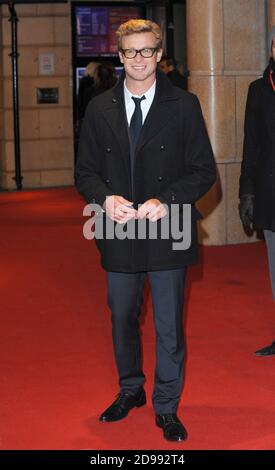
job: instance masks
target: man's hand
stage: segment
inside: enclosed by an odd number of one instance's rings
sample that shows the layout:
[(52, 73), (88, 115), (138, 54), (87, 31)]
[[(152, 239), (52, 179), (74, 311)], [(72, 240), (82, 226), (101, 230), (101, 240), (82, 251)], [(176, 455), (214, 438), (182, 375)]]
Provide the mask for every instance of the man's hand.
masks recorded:
[(117, 195), (107, 196), (107, 197), (103, 205), (103, 209), (104, 209), (109, 218), (121, 224), (125, 223), (132, 218), (136, 218), (137, 212), (132, 206), (133, 202), (129, 201), (121, 196)]
[(150, 199), (140, 206), (137, 212), (137, 216), (140, 220), (141, 219), (145, 217), (151, 221), (152, 222), (154, 222), (164, 217), (167, 213), (167, 212), (163, 204), (157, 199)]

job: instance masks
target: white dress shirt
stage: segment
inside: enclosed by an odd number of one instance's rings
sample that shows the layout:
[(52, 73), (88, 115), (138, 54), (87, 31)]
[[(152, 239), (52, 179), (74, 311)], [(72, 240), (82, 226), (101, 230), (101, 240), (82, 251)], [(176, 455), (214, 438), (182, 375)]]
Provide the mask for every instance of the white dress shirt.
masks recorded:
[(124, 81), (124, 94), (126, 111), (127, 117), (128, 125), (130, 125), (130, 122), (135, 109), (135, 104), (133, 100), (132, 101), (132, 96), (140, 98), (145, 95), (146, 99), (141, 101), (142, 119), (142, 124), (143, 124), (145, 120), (150, 108), (154, 98), (156, 86), (156, 79), (155, 81), (151, 87), (146, 92), (141, 95), (133, 95), (128, 89), (126, 85), (126, 78)]

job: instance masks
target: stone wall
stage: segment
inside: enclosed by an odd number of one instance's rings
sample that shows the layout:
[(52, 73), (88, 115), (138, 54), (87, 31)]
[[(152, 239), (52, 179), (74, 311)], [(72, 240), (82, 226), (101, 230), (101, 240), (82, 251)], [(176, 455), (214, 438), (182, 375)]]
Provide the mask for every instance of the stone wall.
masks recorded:
[[(16, 10), (18, 17), (18, 51), (20, 55), (18, 60), (20, 121), (22, 184), (24, 188), (31, 188), (68, 185), (73, 183), (73, 140), (72, 101), (70, 5), (62, 4), (57, 5), (43, 4), (39, 5), (16, 5)], [(1, 33), (0, 56), (0, 118), (1, 122), (0, 189), (12, 189), (16, 187), (13, 178), (15, 171), (14, 166), (12, 76), (11, 59), (9, 55), (11, 51), (11, 24), (9, 20), (10, 15), (7, 6), (1, 6), (0, 11), (0, 29)], [(37, 104), (37, 88), (51, 88), (59, 88), (59, 104)], [(39, 54), (54, 54), (54, 73), (50, 75), (39, 75)]]

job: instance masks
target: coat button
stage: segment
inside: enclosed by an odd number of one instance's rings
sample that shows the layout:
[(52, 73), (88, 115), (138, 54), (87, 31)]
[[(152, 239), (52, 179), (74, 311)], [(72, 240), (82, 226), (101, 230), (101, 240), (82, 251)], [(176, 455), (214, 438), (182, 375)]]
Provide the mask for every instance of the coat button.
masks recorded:
[(105, 181), (107, 184), (110, 183), (110, 179), (106, 179)]
[(172, 201), (174, 201), (176, 200), (176, 196), (174, 195), (172, 195), (172, 199), (171, 197)]
[(112, 103), (116, 103), (117, 101), (114, 97), (112, 100)]
[(158, 181), (162, 181), (163, 180), (162, 176), (158, 176), (157, 180), (158, 178)]
[(160, 147), (160, 151), (161, 149), (162, 151), (165, 150), (165, 145), (161, 145)]
[(107, 147), (106, 150), (107, 153), (109, 153), (113, 150), (112, 149), (111, 147)]

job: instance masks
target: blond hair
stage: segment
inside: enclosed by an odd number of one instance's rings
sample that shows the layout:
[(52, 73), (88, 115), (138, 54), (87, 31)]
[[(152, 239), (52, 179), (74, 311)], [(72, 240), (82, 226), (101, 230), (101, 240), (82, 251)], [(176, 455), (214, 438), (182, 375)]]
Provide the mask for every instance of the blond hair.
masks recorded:
[(100, 64), (96, 62), (89, 62), (86, 67), (84, 72), (84, 76), (87, 76), (94, 77), (95, 72), (97, 68)]
[(162, 32), (159, 26), (155, 23), (149, 20), (141, 19), (131, 19), (126, 22), (120, 25), (116, 32), (116, 35), (118, 39), (118, 49), (122, 49), (122, 37), (130, 35), (137, 33), (152, 32), (156, 38), (157, 42), (156, 46), (161, 48), (162, 42)]

